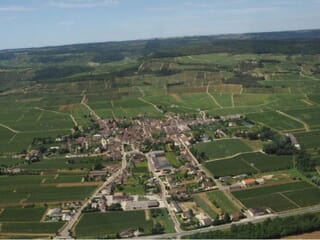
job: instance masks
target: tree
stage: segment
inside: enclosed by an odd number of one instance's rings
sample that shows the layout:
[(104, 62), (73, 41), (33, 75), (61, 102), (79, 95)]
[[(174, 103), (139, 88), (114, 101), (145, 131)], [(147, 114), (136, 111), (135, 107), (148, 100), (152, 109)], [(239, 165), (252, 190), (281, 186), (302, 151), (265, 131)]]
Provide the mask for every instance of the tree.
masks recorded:
[(305, 150), (301, 150), (303, 151), (300, 151), (296, 159), (296, 164), (297, 168), (298, 168), (304, 171), (313, 171), (315, 167), (316, 163), (315, 162)]
[(152, 230), (152, 234), (160, 234), (164, 233), (164, 227), (158, 222), (153, 226)]

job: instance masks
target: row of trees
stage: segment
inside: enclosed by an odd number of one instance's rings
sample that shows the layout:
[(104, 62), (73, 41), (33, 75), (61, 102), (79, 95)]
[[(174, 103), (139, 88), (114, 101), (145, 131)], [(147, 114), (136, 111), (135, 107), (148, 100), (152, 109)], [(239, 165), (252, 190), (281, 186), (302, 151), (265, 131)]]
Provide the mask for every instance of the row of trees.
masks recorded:
[(230, 229), (222, 231), (221, 230), (205, 232), (206, 233), (198, 233), (184, 237), (188, 239), (238, 239), (262, 239), (279, 238), (291, 235), (314, 231), (320, 228), (320, 213), (311, 213), (309, 214), (301, 215), (282, 218), (269, 219), (261, 223), (255, 224), (250, 223), (243, 225), (232, 225)]

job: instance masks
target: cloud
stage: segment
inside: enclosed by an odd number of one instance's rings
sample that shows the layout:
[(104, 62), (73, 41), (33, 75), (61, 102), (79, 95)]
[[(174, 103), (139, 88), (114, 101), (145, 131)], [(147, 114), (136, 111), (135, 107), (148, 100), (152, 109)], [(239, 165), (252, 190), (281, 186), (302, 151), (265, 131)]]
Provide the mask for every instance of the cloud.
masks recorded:
[(49, 5), (53, 7), (68, 9), (81, 8), (92, 8), (103, 7), (107, 7), (119, 4), (120, 1), (118, 0), (53, 0), (49, 2)]
[(22, 6), (15, 5), (12, 5), (8, 6), (0, 6), (0, 12), (19, 12), (32, 11), (37, 9), (33, 8)]

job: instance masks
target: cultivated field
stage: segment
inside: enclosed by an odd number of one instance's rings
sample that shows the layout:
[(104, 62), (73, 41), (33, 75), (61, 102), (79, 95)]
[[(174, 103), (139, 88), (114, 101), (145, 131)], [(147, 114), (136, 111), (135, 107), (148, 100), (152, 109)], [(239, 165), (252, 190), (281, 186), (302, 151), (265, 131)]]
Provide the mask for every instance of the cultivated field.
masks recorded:
[(320, 189), (309, 184), (304, 182), (292, 182), (292, 183), (256, 188), (245, 190), (232, 192), (234, 196), (240, 200), (246, 207), (250, 208), (265, 207), (270, 208), (274, 211), (279, 212), (296, 208), (304, 207), (319, 204)]
[(121, 232), (125, 230), (142, 228), (145, 233), (150, 233), (152, 226), (152, 220), (146, 220), (145, 211), (132, 211), (128, 212), (118, 212), (96, 213), (87, 213), (83, 214), (79, 222), (75, 228), (75, 232), (78, 238), (94, 238), (105, 237), (112, 234), (116, 234)]

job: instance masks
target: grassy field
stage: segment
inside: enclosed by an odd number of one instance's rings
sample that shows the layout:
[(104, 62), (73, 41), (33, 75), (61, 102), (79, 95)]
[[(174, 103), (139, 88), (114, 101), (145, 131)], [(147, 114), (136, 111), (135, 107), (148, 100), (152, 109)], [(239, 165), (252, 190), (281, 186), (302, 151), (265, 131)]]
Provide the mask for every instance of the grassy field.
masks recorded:
[(104, 237), (110, 234), (115, 234), (120, 232), (124, 230), (133, 229), (135, 230), (139, 228), (143, 228), (145, 233), (150, 233), (152, 226), (152, 220), (146, 220), (145, 211), (131, 211), (129, 212), (119, 212), (97, 213), (89, 213), (83, 214), (78, 224), (76, 225), (75, 230), (76, 236), (79, 238), (95, 238)]
[(194, 147), (200, 152), (204, 152), (209, 159), (221, 158), (231, 156), (238, 153), (245, 152), (249, 152), (253, 150), (239, 139), (228, 139), (226, 140), (221, 140), (196, 144)]
[[(317, 188), (307, 183), (303, 182), (294, 182), (290, 183), (272, 186), (261, 187), (252, 189), (237, 191), (233, 192), (233, 195), (241, 201), (245, 206), (249, 208), (264, 207), (268, 207), (272, 209), (277, 212), (302, 207), (314, 205), (320, 203), (319, 196), (320, 192), (319, 188)], [(303, 196), (303, 198), (300, 197)]]
[(165, 154), (166, 158), (170, 164), (174, 167), (178, 167), (182, 165), (181, 164), (179, 160), (177, 158), (176, 154), (173, 152), (166, 152)]
[(222, 191), (212, 191), (206, 193), (210, 201), (224, 212), (230, 214), (236, 213), (240, 211), (239, 210), (226, 196)]
[(193, 199), (197, 205), (198, 206), (202, 209), (203, 209), (205, 213), (206, 213), (213, 219), (219, 214), (209, 205), (208, 204), (205, 200), (198, 195), (192, 195)]

